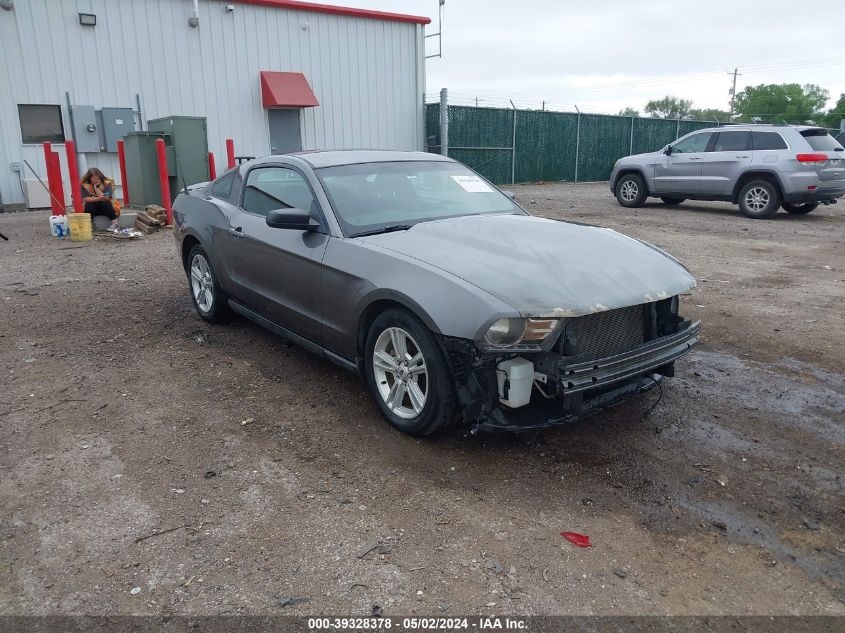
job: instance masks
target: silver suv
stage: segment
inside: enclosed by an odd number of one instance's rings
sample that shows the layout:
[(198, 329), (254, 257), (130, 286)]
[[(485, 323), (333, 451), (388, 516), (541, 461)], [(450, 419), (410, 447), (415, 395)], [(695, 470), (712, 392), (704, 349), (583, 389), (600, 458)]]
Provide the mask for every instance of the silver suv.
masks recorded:
[(769, 218), (781, 207), (791, 214), (807, 214), (821, 204), (832, 204), (845, 194), (845, 149), (822, 127), (759, 124), (702, 129), (691, 133), (655, 152), (630, 156), (617, 160), (610, 178), (611, 189), (621, 206), (640, 207), (649, 196), (659, 198), (666, 204), (678, 204), (687, 199), (728, 201), (738, 205), (742, 214), (752, 218)]

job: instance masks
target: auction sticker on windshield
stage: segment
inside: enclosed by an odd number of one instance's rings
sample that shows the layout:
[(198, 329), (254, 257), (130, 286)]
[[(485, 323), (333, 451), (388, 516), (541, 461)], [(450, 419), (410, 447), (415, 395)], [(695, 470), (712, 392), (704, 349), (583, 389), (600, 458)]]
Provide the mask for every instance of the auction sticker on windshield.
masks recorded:
[(482, 193), (492, 192), (492, 189), (481, 179), (477, 176), (471, 175), (454, 175), (450, 177), (467, 192)]

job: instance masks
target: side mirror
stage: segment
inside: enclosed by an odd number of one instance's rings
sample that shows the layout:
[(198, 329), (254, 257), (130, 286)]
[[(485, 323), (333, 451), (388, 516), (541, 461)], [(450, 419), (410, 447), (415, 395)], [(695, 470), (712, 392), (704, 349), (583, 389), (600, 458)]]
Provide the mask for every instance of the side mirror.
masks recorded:
[(505, 190), (502, 190), (501, 193), (502, 193), (508, 198), (512, 200), (514, 200), (515, 196), (514, 192)]
[(269, 211), (266, 217), (266, 223), (269, 227), (283, 229), (311, 231), (320, 227), (306, 210), (294, 208), (288, 209), (277, 209)]
[(663, 153), (666, 155), (671, 155), (673, 151), (673, 149), (671, 145), (668, 145), (664, 151)]

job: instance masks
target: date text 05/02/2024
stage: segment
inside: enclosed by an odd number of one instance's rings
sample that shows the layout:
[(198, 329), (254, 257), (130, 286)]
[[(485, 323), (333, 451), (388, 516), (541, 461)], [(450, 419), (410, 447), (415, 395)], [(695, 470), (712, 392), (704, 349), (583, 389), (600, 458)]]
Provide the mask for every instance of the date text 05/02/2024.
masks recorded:
[(394, 629), (402, 631), (475, 630), (527, 630), (527, 624), (525, 620), (518, 618), (489, 616), (477, 616), (473, 617), (452, 617), (448, 618), (428, 617), (405, 617), (401, 618), (393, 617), (330, 617), (308, 618), (307, 623), (308, 629), (313, 631), (326, 630), (339, 630), (352, 631), (383, 630)]

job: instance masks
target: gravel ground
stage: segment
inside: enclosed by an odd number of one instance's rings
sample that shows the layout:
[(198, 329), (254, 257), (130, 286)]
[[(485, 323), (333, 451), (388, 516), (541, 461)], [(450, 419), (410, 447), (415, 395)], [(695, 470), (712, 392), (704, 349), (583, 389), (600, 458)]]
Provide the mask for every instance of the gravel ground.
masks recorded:
[[(645, 418), (658, 393), (651, 392), (580, 423), (550, 432), (516, 436), (470, 436), (459, 430), (427, 441), (402, 436), (385, 425), (357, 378), (242, 320), (211, 327), (195, 316), (169, 231), (132, 242), (99, 237), (87, 246), (48, 238), (46, 214), (0, 215), (0, 230), (11, 239), (0, 243), (0, 469), (0, 614), (308, 614), (369, 615), (376, 604), (387, 614), (845, 614), (845, 509), (842, 474), (845, 439), (845, 220), (842, 207), (823, 207), (806, 217), (779, 214), (769, 221), (748, 221), (725, 203), (687, 203), (674, 209), (655, 202), (635, 211), (618, 207), (604, 184), (515, 186), (518, 200), (536, 214), (609, 226), (664, 247), (687, 263), (702, 283), (682, 302), (682, 311), (705, 322), (704, 343), (678, 364), (678, 377), (665, 381), (661, 404)], [(595, 547), (578, 549), (560, 537), (562, 530), (587, 533)]]

